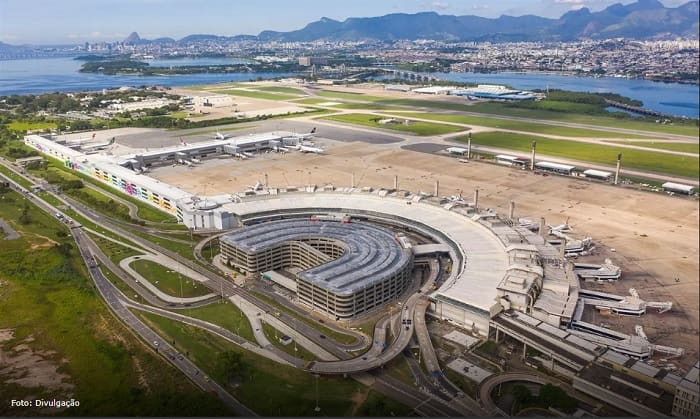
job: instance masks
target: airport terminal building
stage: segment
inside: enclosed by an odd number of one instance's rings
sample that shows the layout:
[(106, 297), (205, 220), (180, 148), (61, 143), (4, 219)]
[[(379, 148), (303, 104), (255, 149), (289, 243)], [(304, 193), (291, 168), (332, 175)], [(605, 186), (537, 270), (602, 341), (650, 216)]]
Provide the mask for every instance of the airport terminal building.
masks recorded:
[[(164, 148), (150, 152), (124, 156), (82, 153), (48, 138), (32, 135), (25, 137), (25, 144), (59, 160), (68, 167), (168, 213), (193, 230), (244, 228), (221, 239), (222, 254), (230, 266), (244, 273), (268, 275), (294, 292), (300, 301), (316, 310), (338, 318), (351, 318), (393, 299), (406, 290), (415, 258), (441, 255), (451, 260), (451, 267), (443, 270), (437, 288), (429, 291), (431, 299), (429, 313), (484, 336), (488, 336), (490, 319), (507, 308), (521, 310), (556, 327), (571, 321), (578, 297), (578, 279), (567, 267), (564, 257), (541, 237), (511, 223), (496, 214), (476, 210), (471, 203), (451, 201), (447, 198), (387, 189), (322, 187), (282, 188), (265, 187), (259, 190), (215, 196), (198, 196), (148, 176), (148, 167), (177, 163), (177, 159), (190, 161), (207, 156), (238, 153), (272, 148), (296, 139), (268, 133)], [(412, 232), (431, 239), (432, 244), (413, 247), (381, 225), (396, 226), (395, 231)], [(347, 214), (353, 222), (320, 220), (334, 214)]]

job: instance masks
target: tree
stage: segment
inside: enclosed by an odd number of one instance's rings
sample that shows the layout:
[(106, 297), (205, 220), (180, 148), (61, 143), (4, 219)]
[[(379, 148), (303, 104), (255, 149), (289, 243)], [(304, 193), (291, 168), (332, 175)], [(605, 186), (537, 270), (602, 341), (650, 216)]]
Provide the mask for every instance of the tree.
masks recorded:
[(23, 206), (22, 213), (19, 218), (19, 220), (22, 225), (26, 225), (31, 223), (31, 218), (29, 215), (29, 206), (27, 202), (25, 201)]
[(240, 353), (232, 351), (226, 351), (218, 354), (218, 365), (222, 375), (227, 382), (233, 381), (237, 378), (242, 376), (245, 370), (245, 366)]

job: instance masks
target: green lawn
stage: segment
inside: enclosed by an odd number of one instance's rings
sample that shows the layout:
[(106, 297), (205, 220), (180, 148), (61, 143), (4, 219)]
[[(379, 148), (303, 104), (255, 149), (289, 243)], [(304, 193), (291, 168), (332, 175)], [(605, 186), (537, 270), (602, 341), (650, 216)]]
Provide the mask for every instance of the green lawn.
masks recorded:
[(327, 99), (309, 98), (306, 98), (302, 99), (294, 100), (293, 103), (312, 105), (318, 105), (323, 103), (334, 102), (333, 100)]
[[(489, 102), (474, 104), (460, 103), (423, 99), (395, 99), (367, 96), (359, 94), (343, 94), (335, 97), (352, 99), (367, 102), (371, 102), (375, 105), (385, 107), (389, 106), (394, 107), (398, 106), (480, 113), (485, 115), (512, 116), (527, 118), (566, 122), (645, 131), (652, 133), (663, 133), (698, 137), (698, 126), (690, 124), (656, 124), (652, 122), (629, 119), (619, 119), (614, 117), (582, 114), (574, 112), (559, 112), (548, 110), (520, 108), (508, 106), (508, 104)], [(333, 96), (319, 93), (320, 96)], [(367, 108), (376, 108), (376, 106), (367, 106)]]
[(251, 88), (260, 91), (261, 91), (286, 94), (290, 95), (303, 96), (307, 94), (304, 91), (299, 89), (290, 87), (264, 86), (256, 87), (258, 86), (251, 86)]
[[(618, 153), (623, 153), (623, 167), (643, 170), (653, 172), (683, 176), (697, 179), (699, 174), (698, 158), (672, 155), (653, 152), (579, 142), (544, 138), (535, 138), (526, 135), (498, 132), (474, 134), (472, 142), (476, 144), (519, 151), (530, 151), (532, 139), (537, 139), (537, 153), (554, 157), (562, 157), (584, 162), (599, 163), (614, 166)], [(460, 141), (466, 142), (466, 137), (461, 137)]]
[[(177, 372), (149, 350), (112, 316), (96, 292), (65, 226), (30, 203), (28, 208), (29, 224), (22, 224), (17, 220), (23, 204), (22, 196), (13, 192), (0, 194), (0, 215), (22, 235), (18, 240), (0, 240), (0, 327), (15, 332), (12, 339), (1, 344), (5, 352), (22, 344), (66, 376), (62, 381), (75, 387), (69, 390), (52, 390), (44, 386), (24, 386), (9, 381), (30, 372), (28, 368), (41, 367), (36, 361), (27, 366), (18, 366), (16, 371), (5, 368), (0, 375), (0, 393), (6, 399), (55, 398), (80, 400), (80, 406), (65, 413), (77, 416), (109, 416), (198, 415), (207, 411), (214, 415), (230, 414), (215, 397), (199, 392)], [(46, 415), (40, 411), (12, 408), (6, 403), (0, 405), (0, 416)], [(54, 243), (65, 247), (61, 251)], [(2, 362), (11, 362), (9, 357)]]
[(144, 254), (99, 236), (89, 233), (91, 237), (106, 256), (113, 262), (117, 264), (122, 260), (129, 257)]
[(385, 372), (391, 376), (411, 386), (415, 386), (415, 378), (412, 373), (407, 361), (403, 356), (399, 355), (386, 364), (384, 367)]
[(291, 355), (308, 361), (315, 360), (316, 356), (308, 350), (298, 344), (296, 346), (297, 351), (294, 350), (295, 346), (293, 342), (286, 345), (282, 344), (278, 339), (285, 335), (278, 331), (267, 323), (263, 323), (263, 329), (265, 334), (271, 343), (285, 352)]
[(8, 168), (3, 165), (0, 165), (0, 172), (25, 188), (31, 190), (33, 183), (27, 180), (23, 177), (17, 174)]
[(610, 143), (619, 144), (623, 144), (639, 146), (649, 148), (683, 152), (698, 154), (700, 154), (700, 144), (696, 143), (683, 143), (661, 142), (639, 141), (607, 141)]
[(362, 93), (357, 93), (345, 92), (329, 90), (325, 90), (317, 92), (317, 96), (331, 98), (344, 99), (356, 101), (371, 102), (375, 102), (384, 101), (388, 98), (383, 97), (367, 95)]
[(226, 94), (235, 96), (248, 97), (259, 99), (282, 101), (297, 98), (297, 96), (293, 95), (277, 93), (273, 93), (261, 91), (257, 91), (240, 89), (229, 89), (227, 90), (218, 90), (217, 93), (222, 94)]
[(202, 307), (187, 309), (185, 314), (189, 316), (204, 320), (222, 327), (250, 341), (255, 341), (252, 329), (250, 323), (247, 318), (234, 304), (225, 299), (225, 303), (216, 302)]
[[(176, 349), (184, 353), (209, 375), (225, 386), (243, 403), (261, 416), (313, 416), (316, 403), (316, 384), (313, 375), (289, 366), (282, 365), (240, 348), (236, 345), (205, 331), (148, 313), (136, 313), (170, 342), (174, 341)], [(353, 394), (365, 390), (362, 385), (349, 378), (329, 376), (320, 376), (318, 386), (320, 413), (324, 416), (346, 416), (353, 412)], [(239, 385), (235, 389), (225, 381), (217, 364), (217, 355), (225, 351), (240, 353), (246, 369), (241, 372)]]
[(163, 292), (171, 296), (187, 298), (202, 296), (211, 293), (209, 289), (200, 283), (182, 274), (177, 272), (177, 267), (169, 268), (148, 260), (137, 260), (131, 263), (131, 267), (145, 278)]
[(422, 136), (439, 135), (464, 131), (468, 129), (456, 126), (425, 122), (412, 121), (407, 125), (403, 123), (393, 124), (387, 124), (383, 125), (376, 122), (378, 120), (387, 119), (383, 117), (369, 114), (345, 114), (341, 115), (335, 115), (323, 117), (322, 119), (351, 124), (366, 126), (374, 128), (385, 129), (411, 133)]
[(253, 292), (254, 295), (261, 300), (289, 314), (320, 331), (322, 333), (340, 343), (349, 344), (355, 343), (358, 340), (353, 336), (339, 332), (324, 326), (320, 323), (309, 317), (303, 316), (260, 293)]
[(194, 242), (184, 243), (180, 241), (176, 241), (146, 233), (140, 230), (129, 228), (129, 232), (146, 240), (178, 254), (183, 257), (187, 258), (191, 260), (196, 260), (193, 253)]
[(416, 118), (448, 122), (466, 124), (471, 124), (507, 130), (525, 131), (539, 134), (552, 135), (571, 137), (614, 138), (647, 138), (643, 136), (619, 133), (589, 129), (573, 128), (561, 126), (524, 122), (491, 118), (476, 117), (460, 115), (453, 115), (430, 113), (400, 113), (409, 118)]
[(56, 128), (56, 123), (52, 122), (42, 122), (22, 121), (14, 120), (8, 124), (8, 129), (15, 131), (42, 130)]

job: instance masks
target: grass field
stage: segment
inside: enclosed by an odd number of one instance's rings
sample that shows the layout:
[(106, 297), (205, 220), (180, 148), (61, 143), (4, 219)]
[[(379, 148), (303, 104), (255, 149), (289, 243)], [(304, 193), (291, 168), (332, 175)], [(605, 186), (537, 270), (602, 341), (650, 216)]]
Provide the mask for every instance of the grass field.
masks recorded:
[(202, 296), (211, 292), (208, 288), (194, 280), (184, 275), (177, 272), (177, 269), (169, 269), (164, 266), (148, 260), (137, 260), (131, 263), (131, 267), (149, 281), (160, 290), (165, 293), (172, 296), (186, 298)]
[(227, 90), (220, 90), (216, 92), (219, 94), (224, 94), (236, 96), (247, 97), (258, 99), (281, 101), (297, 98), (299, 96), (286, 94), (266, 92), (265, 91), (237, 89), (229, 89)]
[(391, 130), (411, 133), (422, 136), (439, 135), (458, 132), (467, 130), (467, 128), (449, 125), (444, 125), (435, 123), (414, 121), (407, 125), (402, 123), (396, 124), (391, 124), (381, 125), (375, 121), (385, 119), (384, 117), (368, 114), (344, 114), (342, 115), (335, 115), (324, 117), (322, 119), (351, 124)]
[[(175, 341), (174, 346), (183, 353), (188, 353), (190, 358), (201, 368), (223, 385), (227, 385), (236, 398), (261, 416), (313, 416), (316, 403), (316, 384), (313, 375), (294, 368), (279, 364), (247, 351), (241, 349), (237, 346), (205, 331), (167, 319), (146, 313), (136, 313), (169, 341)], [(361, 409), (363, 405), (354, 406), (353, 395), (367, 391), (362, 385), (349, 378), (321, 376), (318, 380), (319, 407), (323, 416), (349, 416), (355, 408)], [(238, 385), (234, 390), (223, 378), (217, 364), (217, 354), (225, 351), (240, 352), (245, 368), (242, 372)], [(398, 409), (403, 406), (378, 394), (382, 402), (371, 402), (381, 406)], [(390, 415), (388, 410), (383, 416)]]
[(589, 129), (574, 128), (561, 126), (524, 122), (491, 118), (487, 118), (458, 115), (453, 115), (430, 113), (401, 113), (409, 118), (416, 118), (456, 123), (477, 125), (507, 130), (525, 131), (540, 134), (570, 137), (611, 138), (648, 138), (640, 135), (625, 134)]
[(96, 235), (90, 234), (92, 238), (102, 251), (112, 262), (117, 263), (124, 259), (129, 257), (138, 255), (143, 253), (139, 252), (127, 247), (121, 245), (112, 241)]
[[(23, 205), (22, 197), (10, 191), (0, 198), (0, 216), (22, 235), (19, 239), (0, 242), (0, 329), (13, 330), (14, 337), (0, 345), (0, 349), (5, 351), (4, 365), (11, 365), (12, 358), (19, 355), (10, 349), (21, 345), (25, 348), (22, 353), (31, 353), (43, 362), (33, 361), (27, 366), (5, 367), (0, 374), (0, 394), (7, 399), (51, 398), (80, 400), (80, 406), (66, 411), (71, 416), (107, 416), (196, 415), (208, 411), (213, 415), (230, 414), (216, 398), (200, 392), (171, 367), (149, 350), (113, 317), (97, 295), (74, 246), (66, 252), (55, 245), (72, 244), (64, 225), (30, 204), (28, 208), (30, 223), (22, 225), (16, 219)], [(33, 371), (38, 376), (52, 365), (63, 375), (62, 382), (74, 387), (67, 389), (56, 388), (54, 380), (36, 386), (30, 379), (25, 386), (12, 381)], [(11, 408), (8, 403), (1, 403), (0, 415), (8, 416), (49, 413)]]
[(607, 141), (608, 143), (617, 144), (623, 144), (639, 146), (649, 148), (684, 152), (698, 154), (700, 154), (700, 144), (696, 143), (683, 143), (661, 142), (639, 141)]
[(304, 99), (293, 100), (292, 103), (302, 104), (313, 105), (318, 105), (323, 103), (334, 102), (333, 100), (329, 99), (308, 98), (304, 98)]
[(317, 92), (317, 95), (323, 97), (340, 99), (344, 99), (363, 102), (378, 102), (388, 100), (385, 97), (373, 96), (360, 93), (355, 93), (327, 90)]
[(133, 234), (162, 247), (178, 254), (183, 257), (196, 261), (193, 252), (194, 242), (184, 243), (180, 241), (176, 241), (146, 233), (140, 230), (129, 228), (128, 231)]
[(290, 87), (266, 86), (262, 86), (258, 87), (256, 86), (254, 87), (250, 87), (256, 90), (261, 91), (291, 95), (300, 96), (307, 95), (304, 91), (299, 89)]
[(23, 177), (18, 175), (14, 172), (3, 165), (0, 165), (0, 172), (6, 176), (19, 184), (23, 187), (27, 189), (31, 189), (33, 183), (27, 180)]
[[(668, 174), (683, 176), (697, 179), (699, 174), (698, 158), (670, 155), (653, 152), (579, 142), (541, 138), (537, 138), (537, 152), (543, 155), (566, 158), (584, 162), (599, 163), (614, 166), (618, 152), (623, 154), (623, 167)], [(496, 132), (473, 134), (473, 144), (527, 152), (531, 150), (532, 137), (526, 135)], [(466, 143), (466, 136), (459, 140)]]
[[(395, 99), (350, 93), (323, 91), (318, 93), (319, 96), (353, 100), (366, 103), (360, 104), (344, 104), (337, 107), (343, 108), (347, 106), (352, 109), (359, 108), (380, 109), (390, 107), (418, 107), (422, 108), (481, 113), (487, 115), (508, 116), (566, 122), (645, 131), (652, 133), (663, 133), (698, 137), (698, 127), (691, 124), (673, 124), (667, 125), (644, 121), (639, 121), (632, 119), (619, 119), (611, 116), (587, 115), (572, 111), (566, 112), (538, 109), (517, 108), (500, 103), (483, 103), (473, 104), (445, 101), (440, 101), (425, 99)], [(565, 103), (567, 106), (576, 104)]]
[(8, 129), (15, 131), (42, 130), (56, 128), (56, 123), (52, 122), (41, 122), (23, 121), (19, 121), (15, 120), (8, 124)]
[(217, 302), (201, 307), (187, 309), (186, 315), (210, 322), (227, 329), (250, 341), (255, 341), (252, 329), (250, 323), (245, 315), (233, 304), (229, 301), (225, 299), (226, 303), (221, 303)]
[(261, 300), (293, 316), (303, 322), (311, 326), (340, 343), (349, 344), (355, 343), (358, 340), (353, 336), (335, 331), (324, 326), (310, 317), (302, 316), (290, 309), (282, 305), (262, 294), (253, 292), (254, 295)]
[(297, 351), (294, 350), (295, 346), (293, 342), (286, 345), (282, 344), (278, 339), (285, 335), (278, 331), (273, 327), (267, 323), (263, 323), (263, 329), (264, 333), (272, 344), (283, 351), (291, 355), (308, 361), (315, 360), (316, 356), (308, 350), (297, 344), (296, 347)]
[(644, 121), (636, 121), (632, 119), (619, 119), (614, 117), (587, 115), (573, 113), (510, 107), (506, 104), (498, 103), (484, 103), (472, 104), (412, 99), (390, 99), (379, 102), (386, 105), (386, 104), (449, 110), (507, 116), (586, 124), (653, 132), (692, 136), (698, 137), (698, 126), (677, 124), (671, 125), (665, 125)]

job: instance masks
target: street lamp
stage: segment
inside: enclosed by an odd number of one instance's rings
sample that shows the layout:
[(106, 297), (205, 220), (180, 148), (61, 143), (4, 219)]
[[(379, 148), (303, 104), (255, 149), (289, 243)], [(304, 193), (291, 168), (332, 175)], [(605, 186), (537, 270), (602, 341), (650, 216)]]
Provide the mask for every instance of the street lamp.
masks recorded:
[(319, 412), (321, 410), (319, 406), (318, 395), (318, 387), (319, 375), (317, 374), (315, 374), (316, 384), (316, 403), (315, 412)]

